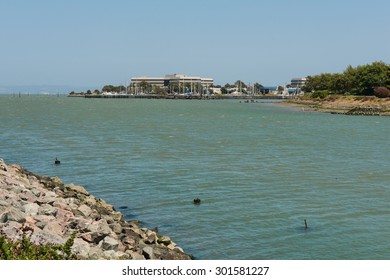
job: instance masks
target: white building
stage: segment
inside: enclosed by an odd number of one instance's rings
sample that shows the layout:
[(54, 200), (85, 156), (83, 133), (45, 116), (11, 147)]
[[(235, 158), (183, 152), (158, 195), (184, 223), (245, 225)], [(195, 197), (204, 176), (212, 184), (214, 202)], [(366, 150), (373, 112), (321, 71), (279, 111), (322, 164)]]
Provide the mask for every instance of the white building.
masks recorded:
[(292, 79), (291, 80), (290, 87), (293, 88), (300, 88), (305, 85), (307, 78), (294, 78)]
[(164, 77), (147, 77), (143, 76), (139, 77), (135, 77), (131, 78), (131, 82), (135, 85), (139, 84), (143, 82), (146, 82), (151, 85), (162, 86), (160, 87), (167, 86), (168, 86), (173, 83), (182, 84), (199, 84), (203, 87), (208, 87), (212, 85), (213, 83), (213, 79), (211, 78), (205, 78), (194, 76), (189, 76), (182, 74), (169, 74)]

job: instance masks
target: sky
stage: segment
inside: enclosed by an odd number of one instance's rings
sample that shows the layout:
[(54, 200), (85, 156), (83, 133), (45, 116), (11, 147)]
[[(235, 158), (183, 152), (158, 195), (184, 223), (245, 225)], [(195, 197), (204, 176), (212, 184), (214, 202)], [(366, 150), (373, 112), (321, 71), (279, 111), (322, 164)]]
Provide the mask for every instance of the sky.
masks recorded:
[(128, 84), (133, 76), (162, 76), (175, 73), (214, 78), (214, 83), (222, 85), (240, 80), (251, 84), (257, 82), (266, 86), (287, 84), (293, 78), (329, 72), (341, 72), (349, 65), (356, 66), (378, 61), (390, 63), (390, 0), (328, 0), (324, 1), (304, 0), (212, 0), (181, 1), (177, 0), (82, 0), (0, 0), (0, 86), (60, 86), (96, 88), (100, 89), (107, 84)]

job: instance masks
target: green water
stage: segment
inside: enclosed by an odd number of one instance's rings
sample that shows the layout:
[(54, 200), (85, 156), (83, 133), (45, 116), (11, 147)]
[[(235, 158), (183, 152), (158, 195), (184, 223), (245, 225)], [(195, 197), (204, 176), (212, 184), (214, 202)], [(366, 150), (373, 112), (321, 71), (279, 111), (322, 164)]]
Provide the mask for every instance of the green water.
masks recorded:
[[(158, 226), (161, 234), (168, 235), (189, 253), (200, 259), (390, 259), (390, 118), (335, 115), (303, 111), (269, 103), (240, 103), (236, 100), (177, 100), (91, 99), (48, 96), (0, 96), (0, 157), (9, 163), (17, 163), (41, 175), (60, 176), (64, 182), (84, 185), (91, 193), (118, 207), (127, 207), (122, 210), (127, 219), (139, 219), (148, 227)], [(203, 201), (197, 207), (191, 202), (197, 196)], [(60, 167), (53, 164), (56, 156), (62, 161)], [(304, 218), (308, 221), (309, 228), (304, 230)]]

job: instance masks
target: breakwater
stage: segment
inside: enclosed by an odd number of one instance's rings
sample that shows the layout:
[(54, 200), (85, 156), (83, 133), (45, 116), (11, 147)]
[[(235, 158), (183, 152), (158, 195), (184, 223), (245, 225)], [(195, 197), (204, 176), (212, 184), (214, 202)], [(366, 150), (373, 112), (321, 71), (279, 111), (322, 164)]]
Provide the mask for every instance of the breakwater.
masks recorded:
[(27, 235), (34, 244), (64, 244), (73, 233), (77, 233), (72, 248), (72, 252), (78, 259), (156, 259), (187, 260), (192, 259), (167, 236), (158, 235), (158, 229), (151, 230), (140, 226), (139, 221), (125, 221), (121, 212), (116, 211), (113, 206), (107, 203), (103, 199), (94, 197), (82, 187), (71, 184), (65, 184), (57, 177), (38, 176), (16, 164), (8, 165), (0, 158), (0, 234), (4, 235), (11, 240), (17, 240)]

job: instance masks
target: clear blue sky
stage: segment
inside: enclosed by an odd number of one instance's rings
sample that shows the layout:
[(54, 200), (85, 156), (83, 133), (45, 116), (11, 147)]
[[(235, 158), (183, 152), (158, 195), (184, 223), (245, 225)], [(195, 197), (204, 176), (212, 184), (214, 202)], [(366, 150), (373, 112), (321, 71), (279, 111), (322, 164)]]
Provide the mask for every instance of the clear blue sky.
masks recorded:
[(164, 1), (152, 0), (111, 0), (107, 1), (51, 0), (0, 0), (0, 85), (64, 85), (100, 88), (106, 84), (125, 84), (133, 76), (162, 76), (169, 73), (180, 73), (198, 76), (213, 77), (216, 84), (223, 84), (241, 79), (245, 82), (258, 82), (264, 85), (278, 85), (287, 83), (291, 78), (317, 74), (324, 72), (341, 72), (349, 65), (356, 66), (380, 60), (390, 64), (390, 0), (328, 0), (324, 1), (304, 0), (202, 0), (190, 1), (168, 0)]

